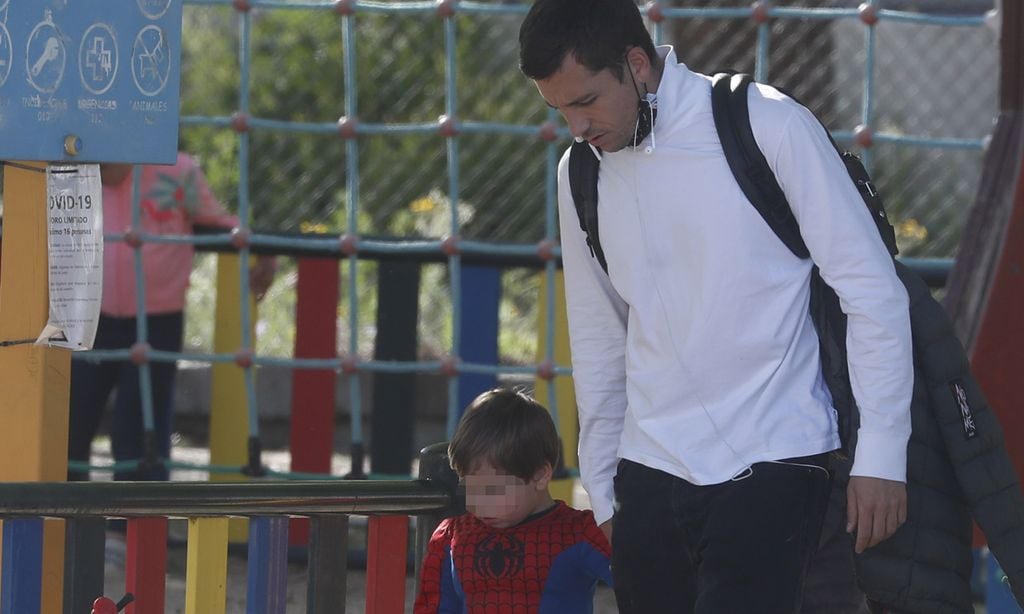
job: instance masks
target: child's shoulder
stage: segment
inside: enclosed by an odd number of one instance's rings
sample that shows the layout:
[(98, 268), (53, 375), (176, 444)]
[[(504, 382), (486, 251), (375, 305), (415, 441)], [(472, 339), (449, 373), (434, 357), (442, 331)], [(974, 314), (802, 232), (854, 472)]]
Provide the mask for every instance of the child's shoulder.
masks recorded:
[(474, 516), (468, 512), (460, 515), (451, 517), (444, 519), (438, 527), (437, 531), (443, 531), (450, 535), (463, 534), (471, 532), (475, 533), (493, 531), (493, 530)]
[(556, 513), (564, 521), (579, 525), (584, 527), (588, 525), (592, 525), (596, 526), (592, 510), (588, 509), (577, 509), (570, 506), (563, 501), (558, 500), (556, 506)]
[(576, 509), (561, 501), (557, 501), (555, 508), (545, 516), (543, 524), (559, 526), (561, 531), (575, 535), (579, 538), (592, 535), (600, 532), (594, 519), (593, 512), (588, 509)]
[(611, 552), (605, 536), (596, 523), (592, 510), (586, 509), (574, 509), (563, 502), (559, 501), (560, 511), (566, 525), (570, 526), (577, 540), (589, 542), (603, 552)]
[[(569, 527), (578, 533), (586, 533), (597, 528), (592, 511), (588, 509), (584, 510), (572, 508), (562, 501), (557, 501), (554, 507), (531, 521), (526, 522), (516, 528), (524, 530), (531, 530), (553, 524)], [(501, 532), (508, 529), (495, 529), (487, 525), (468, 512), (463, 514), (444, 519), (438, 527), (434, 534), (443, 532), (449, 535), (470, 532), (474, 533)]]
[(471, 523), (473, 520), (473, 516), (467, 512), (456, 516), (453, 516), (443, 519), (438, 526), (438, 529), (445, 528), (449, 530), (464, 527)]

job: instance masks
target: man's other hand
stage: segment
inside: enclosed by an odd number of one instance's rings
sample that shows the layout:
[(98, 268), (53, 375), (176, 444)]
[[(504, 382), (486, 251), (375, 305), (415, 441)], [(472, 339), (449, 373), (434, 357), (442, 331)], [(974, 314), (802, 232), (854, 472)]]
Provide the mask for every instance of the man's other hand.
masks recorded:
[(612, 543), (612, 518), (599, 525), (599, 528), (608, 540), (609, 545), (613, 544)]
[(890, 537), (907, 519), (907, 500), (906, 485), (902, 482), (863, 476), (851, 476), (847, 490), (847, 533), (856, 532), (855, 552), (858, 554)]
[(249, 279), (250, 291), (258, 303), (262, 300), (273, 281), (277, 270), (277, 265), (276, 258), (272, 256), (258, 256), (253, 262), (249, 271)]

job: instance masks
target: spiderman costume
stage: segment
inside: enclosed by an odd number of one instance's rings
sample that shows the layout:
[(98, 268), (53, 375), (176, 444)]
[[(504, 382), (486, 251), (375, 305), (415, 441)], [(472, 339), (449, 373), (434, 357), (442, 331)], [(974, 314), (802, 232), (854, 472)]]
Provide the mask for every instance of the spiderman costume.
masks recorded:
[(559, 501), (549, 509), (529, 517), (519, 524), (505, 529), (491, 527), (469, 513), (444, 520), (433, 533), (424, 561), (419, 593), (414, 608), (415, 614), (441, 613), (498, 614), (580, 614), (593, 612), (593, 593), (598, 579), (611, 585), (610, 548), (606, 539), (595, 523), (591, 511), (576, 510)]

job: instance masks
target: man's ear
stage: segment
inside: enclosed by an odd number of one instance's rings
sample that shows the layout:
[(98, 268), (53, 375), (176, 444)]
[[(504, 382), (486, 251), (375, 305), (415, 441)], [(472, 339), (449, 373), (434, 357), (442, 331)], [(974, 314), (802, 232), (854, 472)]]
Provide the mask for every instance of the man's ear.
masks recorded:
[(546, 490), (548, 487), (551, 481), (553, 473), (553, 468), (550, 464), (546, 463), (534, 474), (532, 481), (537, 490)]
[(650, 59), (641, 47), (635, 46), (629, 49), (626, 54), (627, 64), (630, 70), (632, 70), (637, 83), (646, 83), (651, 75), (651, 68)]

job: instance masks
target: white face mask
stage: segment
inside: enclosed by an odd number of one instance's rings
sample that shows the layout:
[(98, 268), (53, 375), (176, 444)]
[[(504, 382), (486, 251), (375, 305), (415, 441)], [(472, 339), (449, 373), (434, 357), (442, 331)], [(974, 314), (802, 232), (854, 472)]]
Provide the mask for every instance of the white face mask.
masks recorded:
[(634, 151), (647, 136), (651, 134), (651, 144), (645, 148), (645, 153), (651, 154), (656, 146), (653, 129), (657, 114), (657, 97), (655, 93), (647, 92), (645, 83), (645, 94), (641, 95), (633, 72), (626, 66), (638, 97), (638, 112), (632, 145)]
[(645, 148), (645, 153), (652, 153), (656, 146), (653, 131), (653, 127), (656, 120), (657, 112), (657, 95), (649, 92), (638, 100), (638, 115), (632, 145), (634, 149), (649, 135), (651, 135), (651, 144)]

